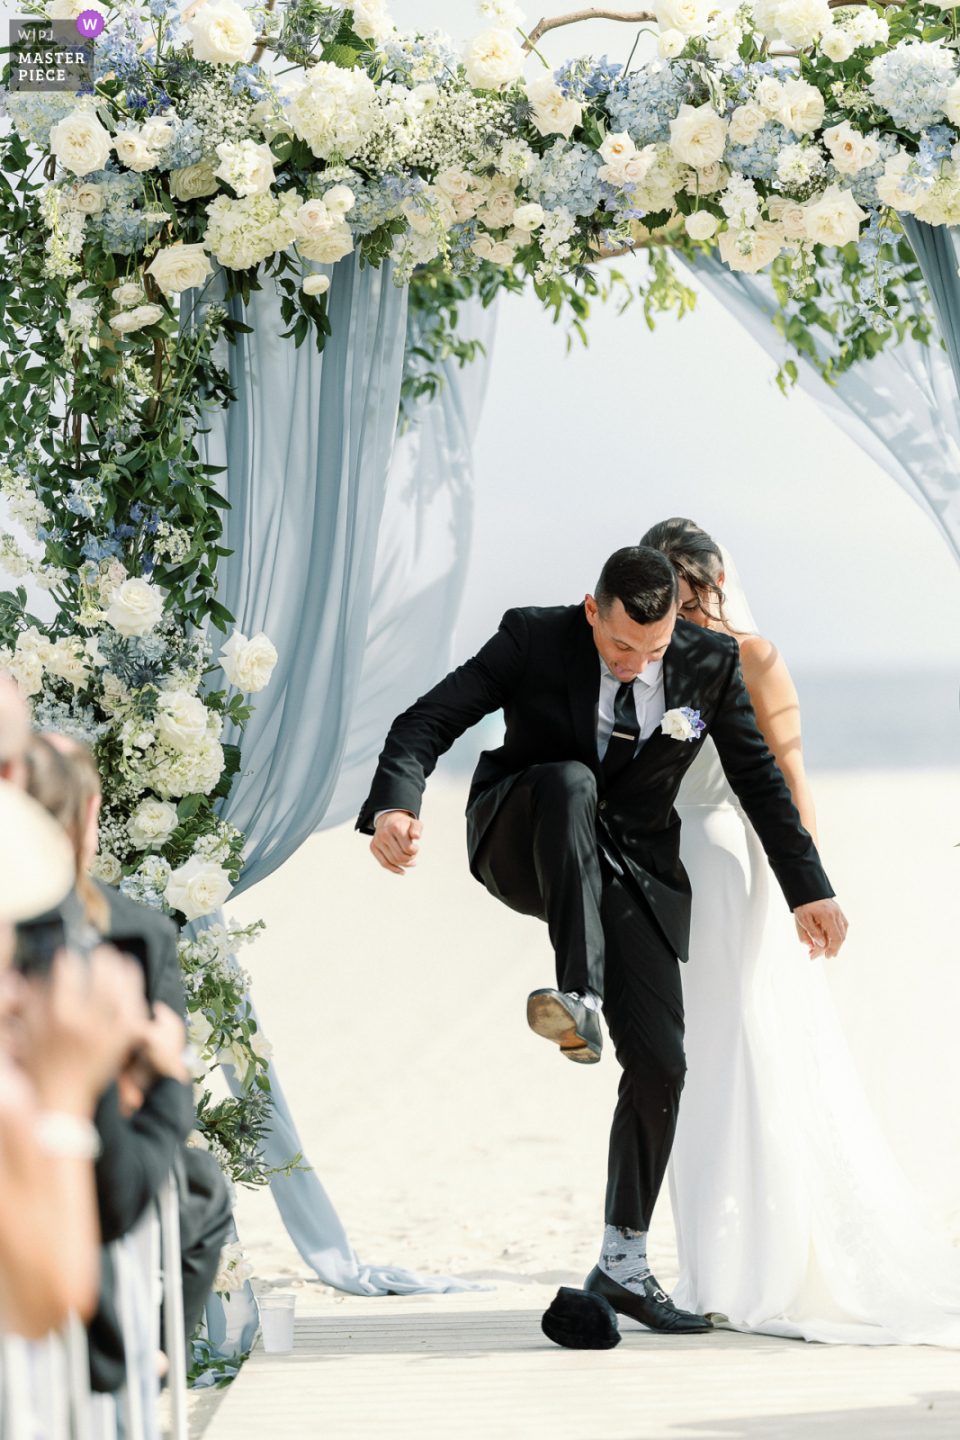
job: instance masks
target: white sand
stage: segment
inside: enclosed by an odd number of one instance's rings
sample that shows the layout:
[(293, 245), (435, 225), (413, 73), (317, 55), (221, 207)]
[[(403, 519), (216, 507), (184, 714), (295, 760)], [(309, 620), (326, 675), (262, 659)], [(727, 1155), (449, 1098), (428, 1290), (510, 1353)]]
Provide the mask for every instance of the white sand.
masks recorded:
[[(350, 826), (315, 836), (279, 872), (229, 907), (243, 921), (266, 918), (269, 932), (242, 957), (253, 975), (255, 1000), (309, 1158), (332, 1196), (361, 1258), (395, 1261), (423, 1271), (503, 1278), (505, 1285), (578, 1281), (595, 1260), (601, 1226), (607, 1132), (619, 1071), (610, 1052), (596, 1068), (575, 1067), (527, 1030), (523, 1005), (529, 989), (554, 982), (545, 926), (509, 912), (492, 900), (467, 871), (462, 813), (466, 787), (438, 779), (427, 792), (423, 855), (417, 871), (401, 879), (380, 871)], [(960, 1000), (956, 902), (960, 883), (960, 774), (906, 772), (821, 774), (814, 779), (826, 866), (853, 924), (844, 958), (831, 964), (831, 982), (866, 1084), (900, 1160), (932, 1205), (960, 1239), (960, 1126), (956, 1061)], [(290, 1243), (268, 1194), (243, 1192), (237, 1213), (241, 1236), (264, 1280), (310, 1275)], [(668, 1202), (661, 1202), (650, 1245), (657, 1274), (668, 1285), (677, 1271)]]

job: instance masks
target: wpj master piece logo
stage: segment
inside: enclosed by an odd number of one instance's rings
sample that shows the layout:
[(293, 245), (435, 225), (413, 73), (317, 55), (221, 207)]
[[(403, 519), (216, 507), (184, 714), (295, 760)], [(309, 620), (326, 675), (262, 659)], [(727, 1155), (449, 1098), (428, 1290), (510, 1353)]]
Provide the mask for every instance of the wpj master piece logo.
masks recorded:
[(30, 17), (14, 18), (9, 21), (9, 42), (7, 50), (9, 69), (8, 86), (11, 92), (31, 93), (78, 92), (84, 88), (92, 88), (94, 51), (93, 42), (104, 26), (104, 17), (96, 10), (87, 10), (75, 20), (46, 21)]

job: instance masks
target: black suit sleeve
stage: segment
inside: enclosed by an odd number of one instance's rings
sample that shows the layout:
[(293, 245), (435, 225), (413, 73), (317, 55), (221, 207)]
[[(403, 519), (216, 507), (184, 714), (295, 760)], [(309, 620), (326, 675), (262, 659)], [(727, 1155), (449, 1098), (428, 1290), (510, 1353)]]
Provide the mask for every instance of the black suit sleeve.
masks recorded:
[(94, 1117), (102, 1147), (95, 1173), (102, 1240), (105, 1244), (126, 1234), (136, 1223), (146, 1206), (157, 1194), (179, 1148), (193, 1127), (194, 1117), (191, 1087), (168, 1076), (158, 1080), (146, 1095), (142, 1108), (128, 1120), (120, 1112), (116, 1085), (111, 1085), (100, 1100)]
[(418, 816), (427, 777), (433, 772), (438, 759), (463, 733), (488, 714), (502, 708), (517, 687), (526, 666), (529, 640), (527, 619), (519, 609), (506, 612), (496, 635), (471, 659), (450, 674), (394, 721), (385, 743), (369, 795), (360, 812), (356, 829), (373, 834), (375, 814), (384, 810), (403, 809)]
[(734, 659), (730, 680), (710, 727), (726, 776), (759, 837), (790, 908), (834, 895), (813, 841), (802, 822), (784, 778), (759, 729), (738, 656)]

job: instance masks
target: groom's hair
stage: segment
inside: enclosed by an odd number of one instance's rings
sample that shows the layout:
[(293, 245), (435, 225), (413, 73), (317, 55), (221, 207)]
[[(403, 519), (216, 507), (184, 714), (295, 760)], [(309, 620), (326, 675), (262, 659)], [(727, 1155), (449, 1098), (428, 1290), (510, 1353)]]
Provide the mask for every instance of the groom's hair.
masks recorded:
[(667, 558), (658, 550), (643, 545), (621, 548), (606, 561), (598, 582), (595, 597), (600, 613), (605, 617), (614, 601), (620, 600), (629, 618), (637, 624), (645, 625), (655, 623), (666, 618), (679, 601), (679, 590), (676, 572)]

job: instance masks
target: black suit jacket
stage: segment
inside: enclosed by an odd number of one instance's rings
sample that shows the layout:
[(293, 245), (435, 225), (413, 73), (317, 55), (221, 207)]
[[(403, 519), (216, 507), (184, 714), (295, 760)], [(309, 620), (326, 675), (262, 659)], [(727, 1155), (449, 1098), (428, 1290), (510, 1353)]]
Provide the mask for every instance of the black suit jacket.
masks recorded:
[(108, 902), (110, 914), (109, 928), (105, 938), (117, 941), (134, 937), (142, 942), (145, 973), (145, 993), (149, 1002), (162, 1001), (182, 1018), (186, 1018), (186, 1011), (181, 968), (177, 948), (178, 931), (173, 922), (160, 912), (133, 900), (114, 887), (95, 880), (98, 889)]
[[(578, 759), (594, 771), (598, 786), (598, 839), (613, 864), (645, 895), (671, 945), (683, 960), (689, 951), (690, 885), (679, 858), (680, 820), (674, 808), (679, 786), (702, 741), (677, 741), (657, 731), (607, 788), (597, 753), (597, 726), (601, 670), (592, 630), (581, 606), (508, 610), (496, 635), (481, 650), (398, 717), (388, 734), (369, 796), (361, 810), (357, 828), (371, 834), (376, 812), (402, 808), (418, 815), (426, 779), (455, 739), (487, 714), (503, 708), (506, 724), (505, 744), (480, 756), (468, 800), (468, 847), (473, 874), (482, 840), (513, 782), (534, 764)], [(666, 710), (687, 706), (698, 711), (718, 749), (727, 778), (759, 836), (790, 908), (833, 895), (812, 839), (802, 825), (786, 783), (759, 730), (741, 672), (738, 645), (730, 638), (679, 619), (663, 667)]]

